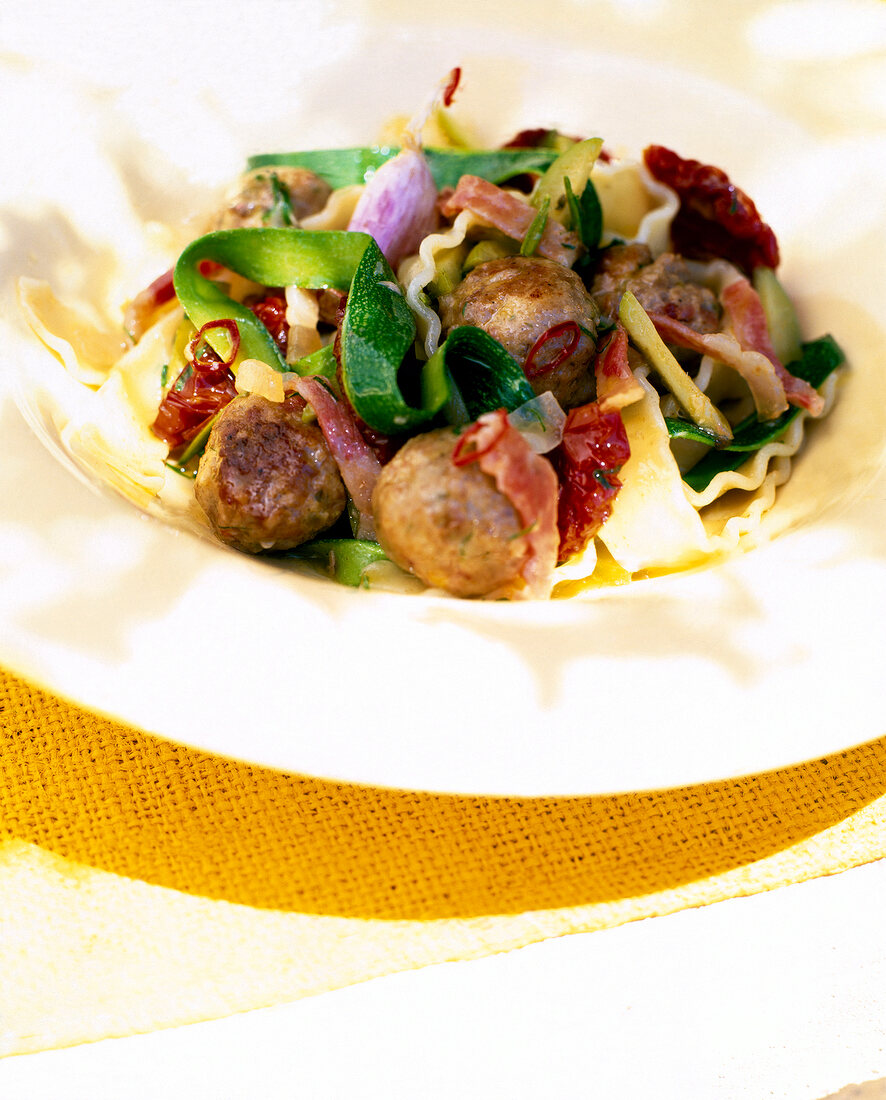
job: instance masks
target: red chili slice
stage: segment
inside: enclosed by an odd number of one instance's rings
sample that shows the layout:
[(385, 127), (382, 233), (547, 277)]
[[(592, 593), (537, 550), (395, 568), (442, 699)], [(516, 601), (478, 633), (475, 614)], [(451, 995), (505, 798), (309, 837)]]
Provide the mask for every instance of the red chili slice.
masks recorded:
[(756, 266), (775, 268), (779, 262), (779, 250), (774, 232), (763, 220), (750, 197), (733, 184), (721, 169), (682, 157), (663, 146), (651, 145), (643, 152), (646, 167), (655, 178), (673, 189), (680, 198), (680, 208), (672, 223), (671, 234), (675, 250), (686, 256), (704, 259), (720, 257), (730, 260), (750, 274)]
[(456, 443), (452, 453), (452, 463), (459, 468), (479, 459), (492, 450), (507, 432), (509, 425), (506, 410), (500, 409), (485, 415), (463, 432)]
[[(240, 336), (238, 326), (233, 319), (224, 318), (205, 323), (192, 338), (188, 346), (188, 355), (196, 362), (200, 362), (209, 369), (215, 369), (219, 363), (222, 367), (230, 367), (236, 359), (240, 344)], [(206, 344), (205, 333), (214, 329), (222, 329), (228, 333), (231, 343), (231, 349), (226, 358), (222, 359)], [(205, 358), (205, 364), (200, 360), (201, 355)]]
[[(575, 351), (581, 338), (581, 329), (575, 321), (569, 320), (555, 325), (544, 332), (535, 342), (529, 352), (524, 363), (524, 373), (528, 379), (539, 377), (548, 373), (564, 362)], [(567, 336), (566, 342), (556, 350), (552, 358), (542, 363), (537, 362), (539, 355), (551, 342), (559, 340)]]
[(449, 80), (447, 85), (443, 92), (442, 97), (444, 106), (448, 108), (452, 104), (455, 94), (460, 82), (462, 72), (461, 67), (454, 67), (449, 74)]

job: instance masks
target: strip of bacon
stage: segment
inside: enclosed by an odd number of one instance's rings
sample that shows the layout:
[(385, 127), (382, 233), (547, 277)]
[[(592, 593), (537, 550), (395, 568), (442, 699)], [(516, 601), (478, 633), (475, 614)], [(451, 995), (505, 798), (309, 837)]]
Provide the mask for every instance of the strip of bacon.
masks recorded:
[(702, 354), (706, 354), (732, 368), (744, 378), (750, 389), (759, 419), (766, 421), (775, 419), (789, 408), (784, 387), (771, 361), (759, 351), (743, 348), (736, 337), (729, 333), (700, 334), (685, 324), (660, 313), (649, 313), (657, 331), (664, 341)]
[(170, 269), (137, 294), (127, 306), (124, 315), (124, 330), (137, 342), (150, 326), (154, 312), (174, 297), (173, 269)]
[(774, 349), (768, 328), (765, 313), (758, 293), (746, 278), (739, 278), (728, 284), (721, 292), (720, 299), (729, 317), (731, 327), (742, 348), (758, 351), (772, 363), (784, 389), (789, 404), (807, 409), (813, 417), (820, 415), (824, 407), (824, 399), (808, 382), (790, 373), (779, 359)]
[(558, 481), (556, 473), (548, 460), (534, 453), (522, 436), (508, 421), (506, 410), (501, 409), (482, 415), (468, 430), (479, 467), (495, 480), (497, 489), (512, 503), (519, 517), (528, 551), (521, 573), (526, 589), (506, 593), (512, 598), (549, 598), (553, 585), (553, 572), (556, 565), (559, 540), (557, 523)]
[(311, 405), (350, 496), (359, 514), (358, 538), (375, 539), (371, 503), (372, 493), (382, 465), (362, 436), (352, 413), (346, 403), (335, 399), (318, 377), (297, 377), (292, 384), (301, 397)]
[(635, 377), (628, 362), (628, 339), (626, 330), (619, 323), (596, 356), (595, 361), (596, 391), (597, 403), (602, 412), (618, 410), (641, 399), (644, 395), (643, 388)]
[[(440, 208), (445, 217), (453, 218), (464, 209), (469, 209), (479, 219), (515, 240), (522, 241), (537, 211), (524, 200), (477, 176), (462, 175), (454, 192), (443, 200)], [(572, 266), (579, 254), (579, 241), (576, 234), (567, 230), (554, 219), (548, 218), (536, 252), (540, 255), (568, 267)]]

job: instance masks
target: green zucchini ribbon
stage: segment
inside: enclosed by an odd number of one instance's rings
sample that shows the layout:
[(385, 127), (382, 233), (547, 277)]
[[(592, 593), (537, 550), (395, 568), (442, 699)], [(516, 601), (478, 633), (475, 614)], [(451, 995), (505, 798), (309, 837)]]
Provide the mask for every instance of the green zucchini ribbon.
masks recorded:
[[(423, 151), (438, 190), (456, 186), (462, 175), (476, 175), (497, 184), (524, 173), (543, 173), (560, 154), (551, 148), (497, 149), (486, 150), (425, 147)], [(363, 184), (384, 163), (401, 152), (398, 146), (365, 146), (336, 149), (260, 154), (250, 157), (247, 163), (248, 169), (270, 168), (284, 166), (305, 168), (322, 177), (334, 189), (350, 185)]]
[[(341, 384), (357, 415), (373, 429), (392, 435), (424, 426), (440, 414), (453, 423), (473, 419), (492, 408), (505, 407), (510, 411), (534, 396), (519, 364), (489, 334), (471, 326), (455, 329), (433, 357), (423, 364), (414, 357), (417, 325), (393, 272), (372, 237), (367, 234), (343, 231), (312, 231), (283, 227), (221, 230), (195, 240), (181, 254), (174, 270), (174, 287), (180, 303), (196, 328), (221, 319), (235, 320), (241, 338), (233, 372), (244, 359), (259, 359), (280, 372), (329, 373), (329, 352), (288, 365), (266, 327), (248, 307), (229, 297), (223, 284), (207, 278), (200, 269), (205, 260), (212, 261), (266, 287), (336, 288), (348, 292), (340, 336)], [(223, 328), (209, 328), (204, 337), (222, 358), (230, 357), (230, 337)]]

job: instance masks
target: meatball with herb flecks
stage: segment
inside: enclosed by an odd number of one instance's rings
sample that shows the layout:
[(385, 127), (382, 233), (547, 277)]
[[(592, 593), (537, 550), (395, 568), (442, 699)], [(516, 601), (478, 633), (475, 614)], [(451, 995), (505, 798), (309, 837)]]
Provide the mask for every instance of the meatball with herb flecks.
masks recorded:
[(462, 597), (484, 596), (513, 582), (520, 573), (528, 553), (525, 539), (520, 538), (522, 525), (514, 505), (496, 487), (495, 480), (474, 463), (458, 466), (451, 461), (459, 434), (451, 428), (442, 428), (411, 438), (383, 469), (373, 492), (373, 513), (378, 539), (388, 556), (401, 567), (429, 585)]
[(636, 244), (614, 245), (603, 251), (595, 271), (591, 292), (603, 316), (612, 322), (616, 319), (622, 294), (628, 288), (647, 312), (663, 313), (702, 334), (720, 331), (721, 326), (720, 307), (716, 297), (710, 289), (693, 281), (685, 258), (667, 251), (654, 259), (647, 245)]
[(443, 330), (447, 332), (462, 325), (478, 325), (500, 342), (524, 369), (536, 393), (551, 391), (565, 410), (591, 401), (595, 395), (594, 361), (598, 311), (578, 273), (544, 257), (508, 256), (477, 265), (452, 291), (439, 300)]
[(254, 169), (242, 178), (239, 189), (229, 200), (225, 208), (217, 218), (213, 228), (220, 229), (251, 227), (282, 227), (296, 224), (302, 219), (323, 209), (331, 193), (331, 188), (325, 180), (306, 168), (289, 166), (273, 165)]
[(346, 506), (346, 493), (339, 471), (318, 425), (303, 422), (301, 407), (252, 395), (237, 398), (225, 407), (212, 429), (195, 481), (195, 495), (220, 540), (247, 552), (291, 549), (325, 531), (340, 517)]

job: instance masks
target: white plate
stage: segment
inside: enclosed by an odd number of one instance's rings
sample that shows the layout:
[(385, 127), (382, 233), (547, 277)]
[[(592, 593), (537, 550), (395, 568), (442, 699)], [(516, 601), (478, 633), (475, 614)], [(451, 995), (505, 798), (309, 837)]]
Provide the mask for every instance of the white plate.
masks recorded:
[[(881, 250), (886, 221), (884, 140), (823, 125), (813, 108), (787, 107), (786, 62), (752, 55), (753, 26), (742, 42), (706, 24), (706, 48), (723, 56), (717, 81), (693, 71), (651, 11), (647, 29), (598, 5), (555, 4), (543, 30), (519, 4), (505, 34), (488, 22), (412, 25), (306, 5), (257, 4), (251, 31), (199, 5), (155, 6), (136, 44), (95, 4), (73, 31), (22, 22), (11, 37), (30, 58), (8, 56), (0, 67), (5, 102), (21, 104), (5, 143), (26, 152), (1, 189), (4, 394), (0, 414), (0, 660), (60, 693), (170, 739), (261, 764), (351, 781), (449, 791), (531, 795), (588, 793), (689, 783), (766, 769), (822, 755), (885, 733), (881, 675), (886, 641), (886, 479), (883, 472), (886, 275)], [(60, 293), (111, 307), (155, 276), (171, 259), (147, 223), (184, 218), (236, 172), (249, 151), (366, 142), (388, 116), (410, 110), (455, 62), (466, 69), (460, 106), (491, 139), (527, 126), (557, 124), (637, 151), (652, 140), (721, 165), (752, 194), (781, 239), (784, 276), (811, 337), (832, 331), (847, 352), (852, 370), (833, 415), (817, 429), (770, 519), (770, 544), (711, 569), (546, 605), (505, 605), (357, 592), (290, 574), (177, 530), (75, 477), (46, 432), (43, 446), (11, 403), (13, 385), (23, 389), (26, 414), (41, 428), (33, 382), (56, 367), (16, 318), (10, 290), (18, 273), (48, 278)], [(269, 45), (282, 12), (292, 12), (292, 54), (284, 58)], [(611, 36), (567, 49), (594, 10)], [(833, 95), (848, 95), (846, 70), (826, 72)]]

